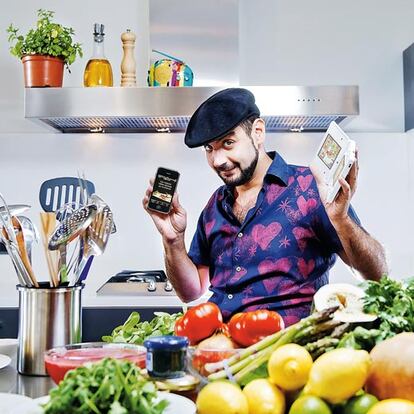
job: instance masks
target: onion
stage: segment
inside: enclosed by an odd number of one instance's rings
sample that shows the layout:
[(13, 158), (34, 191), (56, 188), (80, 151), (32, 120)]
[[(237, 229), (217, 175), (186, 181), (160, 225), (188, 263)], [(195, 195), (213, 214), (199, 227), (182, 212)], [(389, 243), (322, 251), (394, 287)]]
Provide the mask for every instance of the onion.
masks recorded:
[(367, 392), (373, 394), (380, 400), (392, 398), (398, 398), (407, 399), (414, 402), (414, 333), (401, 333), (390, 339), (385, 340), (374, 347), (370, 354), (372, 361), (370, 373), (366, 385)]
[(207, 349), (222, 350), (235, 349), (235, 346), (233, 341), (223, 333), (217, 333), (204, 340), (200, 342), (197, 346), (198, 349)]

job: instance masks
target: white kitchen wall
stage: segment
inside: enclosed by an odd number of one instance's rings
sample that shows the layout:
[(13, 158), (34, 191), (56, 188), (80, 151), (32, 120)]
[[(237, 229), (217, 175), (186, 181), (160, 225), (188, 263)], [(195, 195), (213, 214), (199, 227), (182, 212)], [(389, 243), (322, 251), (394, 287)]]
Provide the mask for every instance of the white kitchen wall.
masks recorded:
[[(136, 54), (140, 84), (144, 86), (148, 59), (148, 1), (124, 1), (118, 9), (113, 2), (93, 0), (82, 2), (16, 0), (4, 7), (0, 21), (0, 190), (11, 204), (26, 202), (33, 206), (29, 216), (39, 223), (38, 191), (42, 181), (55, 176), (74, 175), (81, 169), (95, 183), (98, 193), (112, 206), (119, 231), (112, 237), (104, 255), (95, 259), (87, 283), (84, 304), (89, 305), (139, 305), (145, 302), (135, 299), (95, 298), (95, 290), (112, 274), (122, 269), (159, 269), (163, 267), (162, 246), (151, 221), (141, 207), (141, 200), (149, 178), (160, 164), (181, 171), (179, 187), (180, 198), (188, 213), (187, 240), (189, 244), (200, 211), (214, 189), (221, 183), (206, 164), (202, 150), (189, 150), (183, 145), (183, 134), (157, 135), (144, 134), (96, 135), (57, 134), (23, 119), (22, 67), (19, 61), (9, 55), (5, 29), (11, 21), (26, 31), (34, 20), (35, 10), (40, 7), (55, 9), (57, 19), (75, 28), (78, 38), (84, 45), (85, 57), (73, 65), (71, 75), (65, 74), (65, 86), (81, 86), (84, 66), (91, 52), (91, 27), (96, 20), (107, 25), (106, 49), (113, 66), (115, 83), (119, 84), (119, 67), (122, 51), (119, 35), (128, 27), (137, 33)], [(242, 84), (360, 84), (361, 115), (348, 125), (351, 137), (357, 141), (360, 153), (360, 175), (359, 186), (353, 203), (365, 227), (385, 245), (389, 255), (392, 275), (399, 278), (414, 274), (411, 208), (413, 201), (414, 168), (410, 161), (414, 155), (413, 135), (403, 133), (402, 51), (414, 40), (414, 6), (411, 1), (396, 0), (392, 2), (367, 0), (354, 5), (333, 0), (297, 1), (260, 0), (252, 2), (242, 0), (240, 5), (240, 79)], [(267, 139), (268, 150), (276, 149), (291, 163), (308, 164), (322, 134), (270, 134)], [(16, 278), (8, 256), (0, 256), (0, 307), (17, 305)], [(39, 275), (46, 275), (46, 264), (39, 244), (34, 255), (34, 266)], [(352, 280), (351, 274), (344, 266), (336, 265), (332, 273), (332, 281)], [(158, 301), (151, 306), (164, 304)]]
[(344, 2), (340, 0), (262, 0), (256, 1), (240, 0), (240, 84), (296, 84), (303, 85), (326, 84), (355, 84), (360, 86), (360, 116), (351, 122), (347, 130), (362, 132), (372, 131), (391, 132), (403, 131), (403, 96), (402, 51), (414, 42), (414, 4), (412, 0), (369, 0)]

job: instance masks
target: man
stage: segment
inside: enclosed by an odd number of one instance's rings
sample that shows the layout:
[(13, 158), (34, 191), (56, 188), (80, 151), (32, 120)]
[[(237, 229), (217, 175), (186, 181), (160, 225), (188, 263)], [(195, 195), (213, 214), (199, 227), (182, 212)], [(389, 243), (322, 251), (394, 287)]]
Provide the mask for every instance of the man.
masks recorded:
[[(169, 215), (163, 215), (147, 209), (163, 239), (167, 273), (179, 297), (186, 302), (199, 298), (209, 287), (213, 293), (210, 300), (220, 306), (225, 320), (237, 312), (264, 308), (279, 311), (288, 326), (309, 314), (313, 296), (317, 289), (328, 282), (328, 273), (338, 254), (344, 262), (361, 273), (365, 279), (378, 280), (387, 270), (384, 251), (381, 245), (364, 230), (349, 203), (356, 189), (358, 163), (354, 164), (346, 180), (340, 179), (341, 189), (333, 203), (326, 203), (326, 190), (321, 181), (317, 181), (309, 168), (286, 164), (278, 153), (266, 153), (264, 146), (265, 138), (265, 126), (251, 92), (240, 88), (230, 88), (213, 95), (198, 108), (190, 120), (185, 136), (185, 143), (191, 148), (204, 146), (208, 164), (225, 183), (212, 196), (200, 216), (197, 229), (188, 254), (185, 245), (186, 213), (175, 195)], [(145, 209), (152, 189), (152, 180), (143, 201)]]

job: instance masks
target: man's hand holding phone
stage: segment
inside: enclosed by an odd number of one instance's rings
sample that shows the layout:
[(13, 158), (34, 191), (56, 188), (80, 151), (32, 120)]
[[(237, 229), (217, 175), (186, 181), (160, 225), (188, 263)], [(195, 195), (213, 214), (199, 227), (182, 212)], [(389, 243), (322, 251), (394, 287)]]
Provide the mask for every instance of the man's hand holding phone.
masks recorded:
[(156, 177), (150, 180), (150, 184), (146, 191), (145, 195), (142, 201), (144, 209), (149, 213), (164, 240), (168, 242), (173, 242), (183, 235), (186, 228), (186, 212), (179, 202), (177, 193), (175, 192), (179, 176), (178, 172), (163, 168), (159, 168), (157, 172)]

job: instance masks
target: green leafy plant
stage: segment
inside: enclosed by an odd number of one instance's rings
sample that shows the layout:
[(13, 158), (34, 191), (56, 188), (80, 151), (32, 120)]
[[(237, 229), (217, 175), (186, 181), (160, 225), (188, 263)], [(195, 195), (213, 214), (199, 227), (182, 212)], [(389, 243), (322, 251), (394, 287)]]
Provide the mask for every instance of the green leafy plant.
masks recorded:
[(86, 413), (131, 414), (162, 414), (168, 405), (168, 401), (158, 398), (156, 385), (144, 377), (140, 369), (131, 361), (106, 358), (98, 362), (86, 364), (68, 372), (58, 386), (50, 391), (50, 398), (43, 406), (43, 413), (48, 414), (82, 414)]
[(182, 315), (182, 313), (169, 314), (164, 312), (154, 312), (155, 316), (151, 321), (140, 321), (140, 316), (138, 312), (132, 312), (124, 324), (115, 328), (110, 336), (103, 336), (102, 339), (105, 342), (128, 343), (137, 344), (143, 344), (144, 340), (153, 336), (170, 335), (174, 335), (174, 329), (175, 323)]
[(19, 29), (12, 24), (6, 29), (9, 35), (8, 40), (12, 45), (10, 49), (11, 54), (21, 59), (24, 55), (47, 55), (63, 59), (67, 68), (75, 61), (77, 55), (81, 58), (83, 55), (80, 43), (74, 43), (72, 38), (74, 31), (72, 28), (66, 27), (52, 21), (54, 15), (54, 11), (48, 11), (40, 8), (37, 13), (38, 19), (36, 28), (32, 29), (24, 36), (19, 33)]
[(402, 332), (414, 332), (414, 279), (410, 279), (403, 281), (394, 280), (384, 275), (378, 282), (372, 281), (366, 282), (365, 292), (366, 296), (364, 300), (364, 310), (369, 313), (373, 313), (377, 314), (380, 320), (379, 330), (381, 334), (379, 339), (383, 340)]

